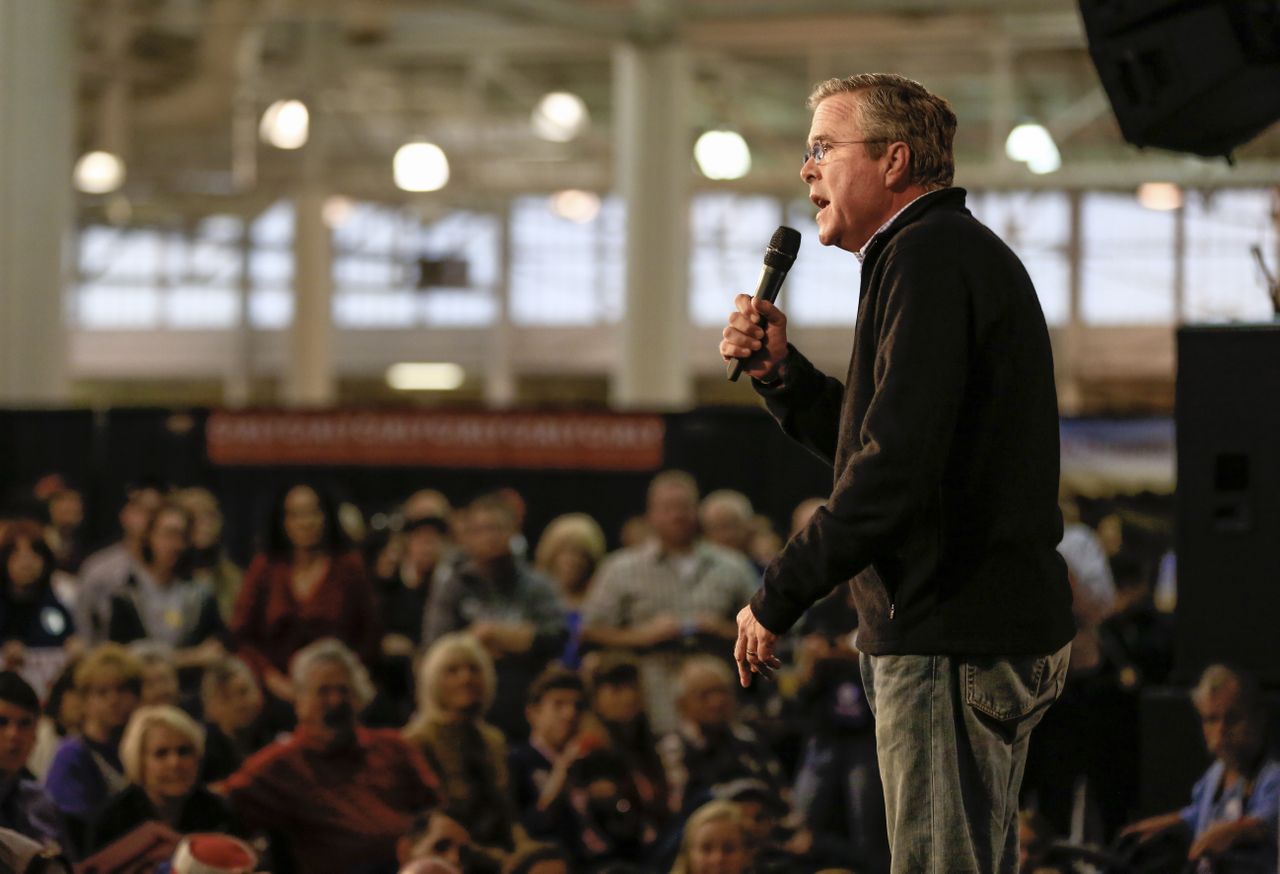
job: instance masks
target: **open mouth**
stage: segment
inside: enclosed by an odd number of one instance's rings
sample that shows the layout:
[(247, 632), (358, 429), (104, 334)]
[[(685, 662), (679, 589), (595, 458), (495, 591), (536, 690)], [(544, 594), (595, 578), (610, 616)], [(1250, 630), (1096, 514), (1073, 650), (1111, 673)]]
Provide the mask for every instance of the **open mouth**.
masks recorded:
[(830, 201), (814, 194), (810, 199), (813, 204), (817, 207), (819, 212), (820, 212), (829, 205)]

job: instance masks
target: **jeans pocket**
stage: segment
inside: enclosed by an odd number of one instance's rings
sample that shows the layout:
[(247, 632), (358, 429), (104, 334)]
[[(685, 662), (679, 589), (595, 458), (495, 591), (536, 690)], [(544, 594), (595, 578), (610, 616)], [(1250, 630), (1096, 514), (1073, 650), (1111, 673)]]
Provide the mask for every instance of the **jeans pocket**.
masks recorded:
[(1051, 680), (1049, 668), (1050, 656), (1026, 657), (973, 657), (961, 661), (961, 678), (964, 685), (965, 700), (968, 705), (994, 719), (1005, 722), (1021, 719), (1031, 713), (1044, 698), (1044, 686)]

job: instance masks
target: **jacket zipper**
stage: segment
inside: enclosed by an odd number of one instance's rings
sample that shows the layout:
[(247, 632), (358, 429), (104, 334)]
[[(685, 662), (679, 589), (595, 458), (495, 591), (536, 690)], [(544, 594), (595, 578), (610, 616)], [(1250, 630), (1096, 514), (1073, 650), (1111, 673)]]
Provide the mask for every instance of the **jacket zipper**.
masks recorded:
[(896, 610), (896, 604), (892, 601), (889, 606), (888, 617), (892, 621), (894, 619)]

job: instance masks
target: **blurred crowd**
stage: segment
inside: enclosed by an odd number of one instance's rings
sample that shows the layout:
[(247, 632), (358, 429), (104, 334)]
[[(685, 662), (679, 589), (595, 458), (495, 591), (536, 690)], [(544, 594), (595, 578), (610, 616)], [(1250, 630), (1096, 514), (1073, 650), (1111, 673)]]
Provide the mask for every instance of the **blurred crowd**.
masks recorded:
[[(303, 874), (398, 872), (678, 872), (694, 874), (888, 870), (874, 720), (863, 695), (854, 640), (857, 619), (843, 585), (811, 610), (786, 640), (786, 668), (774, 682), (740, 688), (731, 661), (735, 619), (785, 538), (740, 492), (701, 494), (692, 476), (672, 469), (651, 480), (645, 506), (610, 540), (588, 511), (560, 515), (529, 544), (522, 496), (510, 489), (472, 497), (459, 507), (438, 490), (417, 491), (370, 521), (315, 482), (297, 482), (272, 495), (252, 560), (242, 570), (227, 557), (219, 499), (209, 490), (138, 481), (121, 497), (118, 540), (89, 553), (82, 496), (55, 477), (39, 490), (40, 511), (5, 515), (0, 530), (0, 853), (27, 853), (32, 865), (78, 863), (80, 871), (267, 871)], [(1155, 592), (1170, 563), (1124, 548), (1122, 524), (1083, 525), (1067, 500), (1063, 554), (1071, 573), (1078, 629), (1067, 690), (1034, 736), (1024, 791), (1023, 866), (1027, 872), (1083, 870), (1086, 857), (1070, 848), (1129, 845), (1131, 870), (1143, 870), (1142, 853), (1239, 854), (1269, 834), (1274, 872), (1276, 785), (1255, 726), (1262, 720), (1256, 683), (1224, 667), (1206, 675), (1195, 697), (1215, 764), (1185, 811), (1137, 823), (1137, 694), (1164, 681), (1171, 667), (1172, 625)], [(822, 498), (796, 506), (791, 530), (803, 526)], [(1163, 836), (1178, 832), (1187, 844), (1170, 850)], [(1239, 826), (1256, 813), (1265, 828)]]

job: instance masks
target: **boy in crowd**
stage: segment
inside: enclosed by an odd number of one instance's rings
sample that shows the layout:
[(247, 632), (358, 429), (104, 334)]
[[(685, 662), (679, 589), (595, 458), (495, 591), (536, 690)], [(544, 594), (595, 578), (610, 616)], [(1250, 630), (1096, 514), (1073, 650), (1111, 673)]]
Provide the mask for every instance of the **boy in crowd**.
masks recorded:
[(40, 713), (39, 700), (33, 688), (15, 672), (4, 671), (0, 673), (0, 828), (12, 829), (50, 849), (63, 850), (71, 847), (65, 824), (53, 801), (26, 768), (27, 760), (36, 742), (36, 728)]
[(534, 839), (553, 839), (561, 835), (564, 790), (570, 766), (587, 751), (578, 735), (585, 703), (584, 682), (575, 672), (553, 665), (536, 678), (529, 691), (526, 715), (530, 730), (529, 740), (512, 748), (509, 757), (509, 773), (517, 812), (529, 836)]

